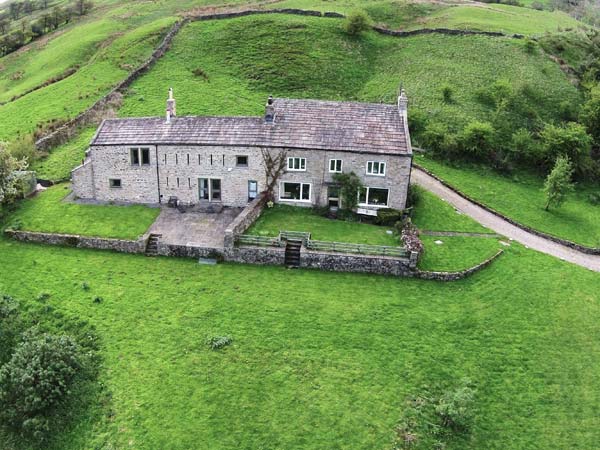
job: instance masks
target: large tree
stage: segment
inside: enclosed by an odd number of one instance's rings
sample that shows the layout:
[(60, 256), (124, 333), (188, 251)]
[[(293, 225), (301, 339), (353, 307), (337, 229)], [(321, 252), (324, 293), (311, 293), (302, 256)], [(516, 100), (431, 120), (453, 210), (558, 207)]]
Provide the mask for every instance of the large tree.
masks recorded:
[(591, 136), (587, 133), (586, 129), (583, 125), (569, 121), (566, 125), (560, 126), (549, 124), (544, 128), (540, 134), (542, 144), (546, 160), (550, 164), (560, 156), (567, 156), (570, 160), (576, 172), (580, 174), (585, 172), (589, 165), (592, 140)]
[(27, 165), (26, 161), (16, 159), (8, 150), (4, 145), (0, 144), (0, 206), (3, 205), (9, 204), (17, 198), (19, 194), (19, 179), (15, 176), (15, 172), (17, 171), (26, 169)]
[(559, 156), (556, 161), (554, 167), (548, 176), (544, 184), (544, 191), (546, 198), (545, 211), (549, 210), (550, 206), (560, 207), (567, 197), (567, 194), (573, 190), (573, 185), (571, 182), (573, 171), (572, 165), (567, 156)]

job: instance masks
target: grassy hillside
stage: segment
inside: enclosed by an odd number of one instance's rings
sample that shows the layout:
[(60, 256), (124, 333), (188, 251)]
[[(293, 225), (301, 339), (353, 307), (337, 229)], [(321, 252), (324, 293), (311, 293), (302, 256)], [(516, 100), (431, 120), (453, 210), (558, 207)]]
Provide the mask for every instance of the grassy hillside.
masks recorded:
[[(336, 448), (369, 449), (390, 447), (408, 396), (453, 386), (465, 375), (477, 384), (473, 438), (449, 442), (448, 450), (548, 448), (593, 449), (600, 427), (595, 409), (600, 400), (596, 374), (600, 368), (597, 334), (600, 280), (595, 274), (515, 246), (488, 269), (470, 280), (448, 284), (379, 277), (235, 265), (199, 266), (195, 261), (120, 255), (103, 252), (33, 246), (0, 240), (0, 289), (28, 303), (43, 290), (51, 295), (48, 306), (68, 315), (89, 320), (101, 336), (105, 370), (101, 381), (111, 393), (96, 418), (85, 416), (73, 431), (59, 434), (54, 449), (133, 447), (139, 449)], [(234, 344), (221, 351), (212, 351), (204, 344), (207, 337), (231, 335)], [(90, 285), (89, 292), (80, 288), (84, 281)], [(105, 299), (99, 304), (92, 302), (97, 295)]]
[[(517, 87), (526, 85), (541, 94), (534, 102), (542, 115), (551, 118), (556, 112), (555, 104), (566, 99), (576, 103), (580, 96), (556, 64), (541, 54), (530, 55), (525, 51), (523, 43), (517, 40), (471, 36), (426, 35), (400, 39), (369, 32), (361, 38), (351, 38), (343, 33), (338, 20), (295, 17), (279, 15), (251, 17), (211, 22), (197, 22), (186, 26), (174, 41), (172, 49), (149, 73), (135, 83), (119, 114), (129, 116), (162, 114), (166, 89), (174, 86), (179, 114), (261, 114), (266, 95), (394, 102), (398, 87), (401, 81), (409, 93), (412, 109), (426, 112), (429, 117), (460, 125), (472, 117), (484, 117), (491, 112), (476, 99), (476, 92), (499, 79), (510, 79)], [(451, 85), (456, 93), (455, 103), (447, 104), (442, 101), (441, 87), (444, 83)]]

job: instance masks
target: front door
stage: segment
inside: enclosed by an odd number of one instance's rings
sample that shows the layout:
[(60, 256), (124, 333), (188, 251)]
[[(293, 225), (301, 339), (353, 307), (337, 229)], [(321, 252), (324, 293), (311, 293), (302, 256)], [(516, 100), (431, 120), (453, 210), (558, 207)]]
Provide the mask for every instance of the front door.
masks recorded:
[(340, 201), (339, 186), (331, 185), (327, 187), (328, 191), (328, 205), (330, 209), (338, 209), (340, 206)]

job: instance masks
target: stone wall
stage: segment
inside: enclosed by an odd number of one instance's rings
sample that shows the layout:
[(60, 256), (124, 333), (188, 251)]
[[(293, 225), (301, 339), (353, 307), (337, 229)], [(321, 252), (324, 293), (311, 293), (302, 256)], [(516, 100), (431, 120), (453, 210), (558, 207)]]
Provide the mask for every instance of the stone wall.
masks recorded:
[(94, 183), (92, 165), (92, 161), (88, 160), (81, 165), (72, 170), (71, 174), (72, 180), (72, 188), (74, 195), (78, 198), (94, 198)]
[(300, 267), (314, 269), (339, 272), (366, 273), (396, 276), (411, 276), (410, 259), (373, 256), (331, 253), (308, 251), (303, 248), (301, 252), (300, 261)]
[(453, 272), (423, 271), (418, 270), (410, 274), (410, 276), (421, 279), (443, 281), (445, 282), (450, 281), (455, 281), (466, 278), (487, 267), (501, 255), (503, 254), (503, 250), (499, 250), (496, 254), (479, 264), (470, 268), (461, 271)]
[(109, 250), (126, 253), (144, 253), (146, 245), (146, 239), (140, 239), (135, 241), (131, 240), (112, 239), (108, 238), (89, 237), (77, 235), (61, 234), (12, 230), (6, 230), (5, 233), (10, 237), (18, 241), (82, 248)]
[(235, 244), (236, 237), (244, 233), (254, 222), (261, 214), (267, 198), (262, 194), (251, 202), (234, 220), (225, 230), (224, 243), (224, 248), (232, 248)]

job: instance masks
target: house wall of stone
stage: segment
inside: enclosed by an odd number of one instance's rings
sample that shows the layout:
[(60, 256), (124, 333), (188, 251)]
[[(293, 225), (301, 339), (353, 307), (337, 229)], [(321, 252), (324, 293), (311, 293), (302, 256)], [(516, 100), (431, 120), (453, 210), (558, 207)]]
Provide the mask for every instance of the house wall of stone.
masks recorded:
[[(257, 181), (259, 194), (266, 188), (264, 165), (260, 147), (192, 146), (160, 146), (150, 146), (150, 166), (132, 166), (130, 160), (130, 146), (91, 147), (90, 157), (93, 164), (94, 198), (104, 201), (118, 201), (144, 203), (157, 203), (160, 195), (161, 202), (167, 202), (170, 196), (175, 196), (185, 204), (199, 204), (199, 178), (217, 178), (221, 180), (221, 202), (227, 206), (245, 206), (248, 202), (248, 180)], [(401, 209), (405, 207), (411, 164), (410, 156), (363, 154), (337, 151), (303, 150), (287, 149), (287, 156), (306, 158), (306, 169), (302, 171), (286, 171), (281, 177), (274, 193), (276, 200), (282, 203), (303, 206), (319, 205), (326, 206), (328, 202), (328, 186), (332, 181), (333, 174), (329, 172), (329, 160), (341, 158), (344, 172), (355, 172), (368, 187), (389, 189), (389, 207)], [(279, 189), (283, 182), (311, 183), (311, 201), (299, 201), (281, 200)], [(386, 176), (366, 175), (367, 161), (386, 162)], [(73, 172), (74, 190), (85, 192), (85, 172)], [(248, 167), (236, 166), (236, 156), (248, 156)], [(121, 188), (110, 188), (109, 178), (121, 179)], [(280, 152), (273, 148), (272, 153)]]
[(91, 160), (88, 159), (81, 165), (77, 167), (71, 172), (72, 182), (72, 189), (75, 196), (84, 199), (94, 199), (95, 195), (93, 181), (93, 173)]
[[(150, 149), (150, 165), (131, 165), (130, 150), (132, 146), (99, 146), (90, 148), (89, 157), (93, 165), (93, 172), (95, 199), (105, 201), (119, 201), (137, 203), (146, 203), (151, 204), (159, 202), (156, 163), (156, 146), (139, 146)], [(109, 179), (121, 179), (121, 188), (110, 188)]]

